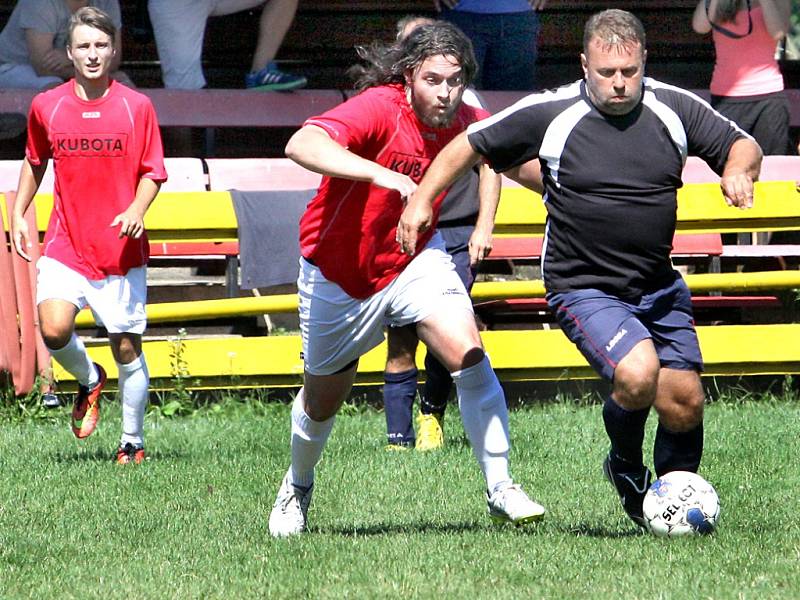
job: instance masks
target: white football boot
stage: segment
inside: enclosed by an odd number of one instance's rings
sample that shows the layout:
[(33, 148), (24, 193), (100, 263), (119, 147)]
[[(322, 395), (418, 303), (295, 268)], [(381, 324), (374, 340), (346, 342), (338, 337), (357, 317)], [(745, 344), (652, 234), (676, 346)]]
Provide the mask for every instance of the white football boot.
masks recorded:
[(521, 525), (542, 520), (546, 511), (544, 507), (530, 499), (519, 484), (512, 484), (498, 490), (490, 495), (487, 491), (487, 504), (490, 517), (497, 522), (509, 522), (515, 525)]
[(287, 472), (281, 484), (269, 518), (269, 532), (274, 537), (286, 537), (300, 534), (306, 530), (307, 520), (307, 514), (313, 491), (313, 485), (304, 490), (293, 485), (290, 480), (290, 472)]

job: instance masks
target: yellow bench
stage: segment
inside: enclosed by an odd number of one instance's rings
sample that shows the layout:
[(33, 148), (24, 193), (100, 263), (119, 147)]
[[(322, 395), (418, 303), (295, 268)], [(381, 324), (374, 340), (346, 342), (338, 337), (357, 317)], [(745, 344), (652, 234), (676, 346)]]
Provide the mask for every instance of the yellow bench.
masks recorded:
[[(303, 367), (300, 357), (301, 342), (299, 336), (238, 337), (182, 340), (183, 350), (180, 356), (187, 366), (186, 384), (193, 389), (224, 387), (291, 387), (300, 385)], [(800, 324), (774, 325), (699, 326), (698, 333), (705, 361), (705, 376), (800, 374)], [(514, 331), (483, 331), (482, 338), (501, 380), (557, 380), (595, 378), (594, 373), (571, 342), (558, 330)], [(146, 341), (144, 345), (154, 389), (170, 388), (173, 376), (175, 343), (167, 341)], [(382, 383), (386, 349), (383, 344), (362, 357), (357, 378), (359, 384)], [(92, 346), (90, 341), (89, 352), (94, 360), (104, 365), (113, 380), (116, 376), (116, 369), (107, 344)], [(69, 382), (71, 377), (56, 363), (55, 374), (60, 381)]]

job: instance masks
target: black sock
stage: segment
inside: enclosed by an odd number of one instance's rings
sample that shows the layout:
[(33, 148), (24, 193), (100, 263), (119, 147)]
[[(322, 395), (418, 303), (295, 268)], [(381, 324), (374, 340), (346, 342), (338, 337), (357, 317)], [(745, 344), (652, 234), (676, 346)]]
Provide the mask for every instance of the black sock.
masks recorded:
[(416, 395), (418, 370), (414, 368), (407, 371), (396, 373), (384, 373), (383, 400), (387, 426), (387, 438), (389, 444), (414, 445), (415, 437), (412, 421), (412, 410)]
[(668, 472), (679, 470), (697, 472), (702, 458), (704, 439), (703, 421), (694, 428), (685, 432), (673, 432), (669, 430), (660, 423), (657, 428), (654, 449), (654, 466), (658, 477)]
[(612, 468), (616, 471), (623, 472), (640, 470), (643, 465), (642, 446), (644, 438), (645, 426), (649, 413), (649, 408), (632, 411), (622, 408), (609, 396), (603, 407), (603, 417), (606, 430), (611, 443), (610, 459)]
[(443, 365), (434, 357), (432, 353), (428, 352), (425, 359), (426, 379), (424, 387), (424, 394), (420, 403), (420, 412), (424, 414), (429, 414), (436, 413), (441, 415), (445, 412), (453, 381), (447, 368)]

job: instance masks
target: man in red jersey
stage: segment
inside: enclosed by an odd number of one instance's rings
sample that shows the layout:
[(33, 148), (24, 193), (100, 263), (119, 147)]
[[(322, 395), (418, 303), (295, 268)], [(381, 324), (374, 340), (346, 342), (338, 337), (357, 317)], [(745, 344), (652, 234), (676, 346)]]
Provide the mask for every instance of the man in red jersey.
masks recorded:
[(489, 513), (496, 520), (520, 524), (541, 519), (545, 510), (512, 481), (508, 468), (508, 420), (504, 394), (484, 352), (468, 296), (439, 235), (428, 231), (415, 258), (402, 253), (396, 239), (396, 227), (405, 202), (439, 150), (469, 125), (487, 114), (461, 103), (461, 95), (476, 73), (475, 61), (469, 41), (456, 27), (439, 21), (416, 28), (408, 37), (389, 47), (372, 46), (359, 52), (367, 62), (358, 81), (359, 94), (323, 115), (309, 119), (287, 144), (286, 155), (305, 167), (325, 175), (316, 197), (310, 203), (300, 222), (301, 267), (298, 281), (300, 322), (306, 378), (291, 411), (291, 465), (282, 482), (269, 519), (269, 532), (278, 538), (304, 532), (314, 483), (314, 470), (333, 426), (335, 414), (351, 390), (359, 357), (382, 342), (384, 326), (416, 324), (418, 336), (452, 374), (455, 381), (464, 427), (485, 478)]
[(72, 432), (80, 439), (92, 434), (99, 418), (99, 395), (107, 379), (103, 368), (90, 360), (85, 347), (73, 330), (77, 312), (88, 304), (108, 331), (112, 353), (119, 369), (119, 386), (123, 410), (123, 432), (116, 459), (119, 464), (143, 461), (143, 423), (150, 379), (142, 350), (141, 336), (145, 328), (146, 270), (149, 248), (142, 220), (166, 176), (162, 146), (155, 112), (148, 98), (108, 78), (114, 55), (116, 29), (106, 13), (88, 6), (75, 12), (70, 20), (67, 53), (74, 66), (75, 78), (34, 98), (28, 120), (28, 139), (12, 219), (12, 238), (17, 252), (28, 261), (32, 240), (23, 215), (39, 187), (49, 159), (53, 158), (56, 178), (53, 210), (44, 240), (43, 255), (38, 262), (37, 301), (41, 333), (50, 352), (80, 383), (72, 415)]

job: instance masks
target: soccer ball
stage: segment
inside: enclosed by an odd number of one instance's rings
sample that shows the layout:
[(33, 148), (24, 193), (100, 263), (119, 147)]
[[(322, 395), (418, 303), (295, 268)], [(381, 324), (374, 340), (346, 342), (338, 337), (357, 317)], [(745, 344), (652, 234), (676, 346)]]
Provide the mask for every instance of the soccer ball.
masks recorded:
[(708, 534), (714, 531), (720, 514), (720, 505), (718, 496), (712, 485), (695, 473), (684, 471), (674, 471), (666, 474), (652, 483), (645, 496), (643, 503), (643, 512), (648, 531), (659, 537), (673, 537), (700, 534)]

